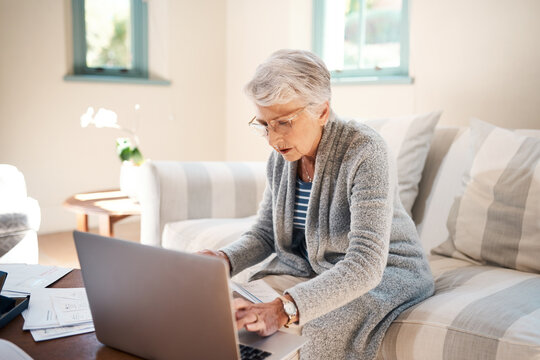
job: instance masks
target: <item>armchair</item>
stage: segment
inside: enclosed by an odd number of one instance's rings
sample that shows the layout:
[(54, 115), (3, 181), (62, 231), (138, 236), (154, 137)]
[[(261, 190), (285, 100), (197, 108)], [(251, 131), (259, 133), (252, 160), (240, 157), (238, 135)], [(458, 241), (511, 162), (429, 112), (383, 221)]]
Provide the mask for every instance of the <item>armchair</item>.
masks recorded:
[(14, 166), (6, 164), (0, 164), (0, 263), (23, 263), (38, 264), (38, 249), (37, 230), (39, 229), (41, 216), (38, 202), (34, 199), (27, 196), (26, 185), (23, 174)]

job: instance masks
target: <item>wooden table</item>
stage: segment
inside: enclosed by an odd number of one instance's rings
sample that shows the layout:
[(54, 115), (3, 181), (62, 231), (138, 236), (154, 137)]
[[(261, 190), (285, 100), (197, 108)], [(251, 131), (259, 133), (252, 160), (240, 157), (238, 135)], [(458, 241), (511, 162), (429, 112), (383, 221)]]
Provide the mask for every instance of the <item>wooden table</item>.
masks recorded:
[(119, 190), (107, 190), (103, 191), (77, 194), (65, 200), (63, 205), (70, 210), (75, 212), (77, 217), (77, 230), (81, 231), (88, 232), (88, 215), (97, 215), (99, 218), (99, 234), (110, 237), (114, 236), (113, 225), (120, 220), (132, 215), (140, 215), (141, 212), (139, 203), (135, 201)]
[[(134, 360), (139, 358), (121, 351), (116, 350), (100, 343), (95, 336), (95, 332), (39, 342), (34, 341), (29, 331), (23, 331), (22, 328), (24, 321), (20, 314), (6, 326), (0, 330), (0, 338), (8, 340), (16, 344), (35, 360), (48, 359), (60, 360), (64, 359), (69, 360), (75, 359), (80, 360), (94, 359), (101, 360)], [(75, 269), (50, 287), (57, 288), (64, 288), (83, 287), (82, 275), (80, 269)]]

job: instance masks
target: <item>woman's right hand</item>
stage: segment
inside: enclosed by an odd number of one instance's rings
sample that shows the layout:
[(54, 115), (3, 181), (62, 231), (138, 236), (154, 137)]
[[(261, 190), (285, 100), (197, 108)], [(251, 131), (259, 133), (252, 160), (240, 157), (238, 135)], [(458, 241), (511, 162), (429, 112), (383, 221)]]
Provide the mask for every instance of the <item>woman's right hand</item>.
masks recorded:
[(208, 249), (203, 249), (205, 250), (197, 251), (196, 254), (216, 257), (225, 260), (227, 264), (229, 272), (230, 272), (230, 268), (231, 268), (229, 259), (227, 255), (224, 252), (220, 251), (216, 251)]

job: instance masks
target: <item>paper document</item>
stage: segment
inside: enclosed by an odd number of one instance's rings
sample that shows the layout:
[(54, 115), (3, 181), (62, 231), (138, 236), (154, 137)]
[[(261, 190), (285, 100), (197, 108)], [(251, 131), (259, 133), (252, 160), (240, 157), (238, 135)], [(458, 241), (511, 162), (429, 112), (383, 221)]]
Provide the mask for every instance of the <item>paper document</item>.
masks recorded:
[[(95, 331), (93, 323), (85, 323), (87, 324), (68, 326), (64, 326), (46, 329), (30, 330), (32, 336), (36, 342), (58, 338), (63, 337), (71, 336)], [(26, 320), (28, 310), (24, 310), (22, 314)]]
[(259, 280), (252, 281), (246, 284), (239, 284), (232, 281), (230, 282), (231, 289), (248, 300), (254, 303), (270, 302), (281, 295), (271, 287), (263, 280), (259, 278)]
[(52, 301), (58, 320), (61, 325), (69, 325), (78, 324), (85, 322), (92, 321), (89, 305), (86, 297), (77, 299), (71, 298), (64, 298), (56, 296), (57, 297), (51, 297)]
[(25, 321), (23, 326), (23, 330), (49, 329), (67, 325), (78, 325), (88, 323), (92, 323), (91, 315), (85, 290), (84, 288), (73, 288), (69, 289), (59, 288), (47, 288), (45, 289), (35, 289), (31, 294), (28, 308), (25, 312)]
[(8, 273), (1, 295), (14, 297), (15, 296), (22, 296), (30, 294), (33, 289), (45, 288), (70, 272), (73, 269), (67, 268), (62, 268), (54, 266), (35, 265), (21, 264), (0, 264), (0, 270)]
[(95, 331), (94, 324), (89, 324), (87, 325), (79, 325), (62, 327), (49, 329), (35, 330), (31, 330), (31, 334), (36, 342), (64, 337), (87, 333)]

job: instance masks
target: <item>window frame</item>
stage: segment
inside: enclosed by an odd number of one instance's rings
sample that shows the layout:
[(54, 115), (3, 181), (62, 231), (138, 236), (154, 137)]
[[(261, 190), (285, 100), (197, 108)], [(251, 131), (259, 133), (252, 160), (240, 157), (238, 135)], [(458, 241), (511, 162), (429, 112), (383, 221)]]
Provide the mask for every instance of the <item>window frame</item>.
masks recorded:
[(86, 63), (86, 54), (87, 50), (85, 20), (85, 0), (72, 0), (73, 42), (73, 71), (75, 76), (82, 75), (86, 76), (90, 75), (94, 78), (125, 78), (148, 79), (148, 10), (147, 3), (142, 0), (130, 0), (131, 18), (131, 35), (132, 69), (110, 68), (96, 68), (88, 67)]
[[(409, 0), (402, 0), (401, 22), (400, 55), (400, 67), (376, 69), (359, 69), (337, 70), (331, 71), (331, 76), (333, 80), (349, 82), (350, 80), (405, 83), (409, 83), (413, 81), (409, 77)], [(314, 52), (323, 59), (323, 32), (325, 24), (325, 0), (313, 0), (313, 40), (312, 47)], [(358, 0), (362, 8), (365, 0)]]

